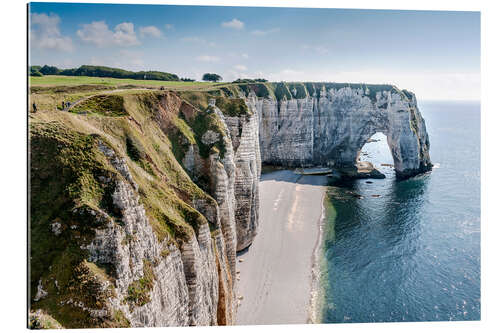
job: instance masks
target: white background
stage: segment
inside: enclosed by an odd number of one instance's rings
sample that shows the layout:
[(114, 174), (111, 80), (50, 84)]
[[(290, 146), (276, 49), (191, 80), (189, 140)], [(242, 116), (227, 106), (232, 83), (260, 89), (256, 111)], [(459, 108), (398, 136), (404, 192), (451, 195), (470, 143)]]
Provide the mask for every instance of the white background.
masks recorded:
[[(477, 0), (473, 1), (418, 0), (410, 1), (371, 0), (343, 1), (254, 0), (212, 1), (208, 0), (172, 1), (132, 1), (122, 0), (105, 2), (128, 3), (263, 6), (313, 7), (379, 9), (466, 10), (481, 11), (482, 48), (481, 73), (482, 96), (481, 101), (481, 170), (482, 186), (481, 190), (482, 272), (481, 322), (456, 322), (361, 324), (295, 325), (190, 328), (168, 328), (168, 332), (249, 332), (262, 331), (285, 332), (332, 332), (363, 332), (368, 330), (372, 332), (440, 332), (453, 330), (455, 332), (500, 331), (500, 310), (498, 306), (500, 277), (499, 273), (499, 233), (500, 186), (499, 182), (500, 106), (497, 100), (500, 95), (499, 47), (500, 15), (498, 2)], [(27, 207), (27, 120), (26, 105), (27, 89), (26, 2), (12, 1), (2, 1), (0, 13), (1, 54), (0, 81), (1, 86), (0, 119), (0, 185), (1, 189), (0, 210), (1, 259), (0, 264), (0, 330), (7, 332), (26, 330), (26, 319), (27, 303), (26, 299)], [(116, 329), (112, 331), (133, 332), (155, 332), (166, 328), (151, 329)], [(79, 332), (95, 332), (95, 330), (75, 330)]]

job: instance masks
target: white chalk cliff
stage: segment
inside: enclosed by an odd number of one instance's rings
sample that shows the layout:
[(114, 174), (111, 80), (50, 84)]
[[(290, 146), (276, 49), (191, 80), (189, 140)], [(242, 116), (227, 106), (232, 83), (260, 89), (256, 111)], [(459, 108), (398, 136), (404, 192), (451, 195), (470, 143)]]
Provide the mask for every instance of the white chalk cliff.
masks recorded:
[(292, 167), (315, 166), (328, 166), (342, 170), (354, 168), (360, 150), (372, 135), (378, 132), (385, 134), (393, 157), (395, 170), (398, 177), (405, 178), (430, 170), (429, 141), (424, 121), (418, 109), (415, 94), (407, 92), (397, 92), (390, 89), (378, 91), (372, 99), (368, 89), (344, 87), (339, 89), (322, 87), (311, 96), (278, 100), (272, 98), (262, 99), (249, 98), (257, 109), (260, 117), (260, 136), (261, 156), (263, 163)]

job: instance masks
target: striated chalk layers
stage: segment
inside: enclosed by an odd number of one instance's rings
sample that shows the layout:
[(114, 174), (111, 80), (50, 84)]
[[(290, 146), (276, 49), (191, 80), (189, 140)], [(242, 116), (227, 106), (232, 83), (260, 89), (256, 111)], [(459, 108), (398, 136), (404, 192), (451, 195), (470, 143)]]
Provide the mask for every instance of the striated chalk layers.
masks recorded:
[(235, 176), (234, 185), (234, 194), (236, 202), (235, 209), (235, 215), (237, 242), (237, 252), (249, 246), (256, 234), (258, 225), (259, 193), (259, 184), (261, 169), (260, 151), (258, 131), (258, 114), (249, 102), (249, 107), (252, 114), (248, 116), (232, 117), (224, 117), (232, 140), (234, 151)]
[(203, 159), (197, 145), (193, 144), (188, 148), (182, 163), (188, 172), (195, 180), (209, 178), (207, 190), (216, 200), (219, 205), (222, 229), (226, 243), (228, 258), (232, 272), (234, 273), (236, 252), (247, 247), (255, 235), (258, 223), (258, 184), (260, 177), (261, 167), (258, 128), (258, 115), (250, 104), (249, 112), (239, 116), (225, 115), (216, 105), (211, 112), (221, 121), (222, 132), (219, 137), (208, 131), (201, 138), (205, 143), (214, 145), (219, 139), (224, 149), (224, 156), (221, 156), (220, 151), (212, 151), (208, 159)]
[(260, 141), (262, 161), (266, 163), (292, 167), (313, 166), (320, 165), (333, 167), (342, 170), (353, 170), (358, 154), (362, 147), (373, 134), (381, 132), (387, 136), (389, 146), (393, 156), (397, 177), (404, 178), (430, 170), (429, 141), (424, 121), (418, 109), (415, 94), (406, 91), (402, 92), (391, 86), (383, 87), (375, 86), (370, 89), (379, 89), (375, 93), (368, 88), (352, 88), (348, 86), (331, 88), (327, 85), (315, 84), (309, 96), (308, 92), (303, 98), (286, 97), (280, 100), (273, 98), (258, 99), (248, 98), (260, 114)]

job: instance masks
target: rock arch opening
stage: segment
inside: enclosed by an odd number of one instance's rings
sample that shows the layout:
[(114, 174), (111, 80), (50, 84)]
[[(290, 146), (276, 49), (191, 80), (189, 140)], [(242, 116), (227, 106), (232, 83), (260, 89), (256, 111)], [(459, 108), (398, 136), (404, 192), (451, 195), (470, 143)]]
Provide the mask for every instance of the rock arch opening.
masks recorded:
[[(384, 176), (390, 176), (394, 175), (394, 159), (387, 140), (387, 136), (381, 132), (377, 132), (368, 139), (357, 153), (356, 164), (358, 172), (362, 173), (364, 171), (370, 171), (381, 178)], [(376, 172), (379, 171), (380, 175)], [(376, 170), (374, 173), (373, 169)]]

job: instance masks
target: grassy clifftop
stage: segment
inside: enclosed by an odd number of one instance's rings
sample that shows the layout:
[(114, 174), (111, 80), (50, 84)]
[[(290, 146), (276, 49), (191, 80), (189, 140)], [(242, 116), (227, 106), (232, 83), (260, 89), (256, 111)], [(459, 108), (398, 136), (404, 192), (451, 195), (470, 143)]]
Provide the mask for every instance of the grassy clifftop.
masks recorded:
[(61, 91), (91, 89), (113, 89), (148, 88), (157, 89), (163, 86), (165, 89), (183, 92), (210, 92), (216, 96), (237, 97), (243, 94), (247, 96), (252, 91), (257, 97), (266, 98), (275, 98), (279, 100), (286, 98), (302, 98), (314, 95), (324, 89), (338, 89), (346, 87), (350, 87), (356, 89), (360, 88), (367, 92), (367, 96), (373, 99), (378, 91), (390, 91), (402, 94), (407, 98), (411, 98), (411, 93), (405, 90), (400, 90), (396, 86), (389, 84), (340, 83), (330, 82), (263, 82), (241, 83), (229, 83), (165, 81), (143, 80), (85, 77), (77, 77), (52, 75), (43, 77), (30, 77), (31, 92), (37, 92), (50, 91), (56, 93)]

